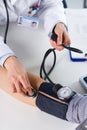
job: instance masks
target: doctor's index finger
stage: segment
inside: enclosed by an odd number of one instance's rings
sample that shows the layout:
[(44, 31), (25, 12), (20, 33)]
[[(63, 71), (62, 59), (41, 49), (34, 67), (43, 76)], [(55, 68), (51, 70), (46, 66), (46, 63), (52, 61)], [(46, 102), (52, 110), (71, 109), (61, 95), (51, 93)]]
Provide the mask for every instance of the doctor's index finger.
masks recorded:
[(20, 80), (20, 81), (22, 85), (25, 90), (29, 91), (30, 94), (32, 94), (32, 89), (30, 88), (32, 88), (28, 78), (26, 75), (26, 77), (22, 77)]
[(69, 45), (71, 42), (69, 35), (67, 32), (65, 32), (63, 38), (64, 36), (63, 43), (65, 43), (65, 45)]
[(63, 41), (63, 34), (62, 33), (58, 33), (57, 36), (57, 45), (61, 45)]

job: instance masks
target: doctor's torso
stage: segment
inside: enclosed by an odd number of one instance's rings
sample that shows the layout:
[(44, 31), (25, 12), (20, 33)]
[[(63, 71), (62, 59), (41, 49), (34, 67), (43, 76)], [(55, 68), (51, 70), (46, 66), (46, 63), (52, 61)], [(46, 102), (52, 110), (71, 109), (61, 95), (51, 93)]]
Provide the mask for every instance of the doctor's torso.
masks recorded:
[[(63, 6), (62, 1), (63, 0), (6, 0), (9, 14), (9, 21), (12, 22), (17, 22), (21, 15), (22, 16), (28, 16), (33, 17), (31, 16), (38, 18), (40, 22), (41, 21), (42, 21), (45, 29), (47, 33), (47, 34), (51, 31), (52, 31), (53, 28), (55, 24), (59, 21), (65, 24), (66, 26), (66, 19)], [(7, 19), (6, 10), (4, 5), (3, 0), (0, 0), (0, 25), (6, 24)], [(31, 14), (31, 15), (29, 14), (30, 10), (33, 6), (37, 5), (39, 2), (39, 6), (37, 10), (36, 11), (34, 10)]]
[[(34, 4), (38, 2), (38, 0), (7, 0), (7, 4), (8, 8), (10, 21), (16, 21), (19, 15), (27, 15), (30, 7), (34, 5)], [(5, 23), (6, 23), (6, 11), (4, 5), (3, 0), (0, 0), (0, 23), (1, 25)]]

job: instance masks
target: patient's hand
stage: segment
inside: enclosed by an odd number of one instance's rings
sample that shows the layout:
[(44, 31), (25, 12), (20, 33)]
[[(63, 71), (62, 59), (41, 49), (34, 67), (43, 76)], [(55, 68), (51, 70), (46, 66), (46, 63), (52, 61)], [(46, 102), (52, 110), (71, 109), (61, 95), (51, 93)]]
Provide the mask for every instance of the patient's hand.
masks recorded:
[(10, 57), (5, 61), (4, 66), (7, 70), (8, 75), (9, 87), (12, 92), (17, 92), (22, 94), (26, 94), (27, 90), (30, 94), (31, 95), (32, 94), (31, 85), (29, 81), (29, 78), (27, 73), (24, 67), (23, 66), (16, 57), (12, 56), (13, 57)]

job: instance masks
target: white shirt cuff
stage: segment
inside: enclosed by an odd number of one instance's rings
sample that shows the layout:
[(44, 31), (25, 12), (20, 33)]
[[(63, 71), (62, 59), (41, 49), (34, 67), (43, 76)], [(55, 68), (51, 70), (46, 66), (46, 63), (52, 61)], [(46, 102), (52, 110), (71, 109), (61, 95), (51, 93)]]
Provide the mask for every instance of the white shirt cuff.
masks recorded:
[(0, 58), (0, 66), (2, 66), (3, 68), (4, 63), (8, 57), (12, 56), (16, 56), (15, 55), (14, 53), (9, 53), (5, 55)]

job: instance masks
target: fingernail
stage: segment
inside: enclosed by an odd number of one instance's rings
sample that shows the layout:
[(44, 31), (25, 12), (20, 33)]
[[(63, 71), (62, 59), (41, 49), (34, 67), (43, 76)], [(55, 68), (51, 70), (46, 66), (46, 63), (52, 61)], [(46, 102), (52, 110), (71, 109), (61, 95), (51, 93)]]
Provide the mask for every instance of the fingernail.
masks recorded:
[(61, 42), (57, 42), (57, 46), (60, 46), (61, 44)]
[(30, 89), (31, 90), (27, 89), (28, 94), (31, 95), (33, 94), (33, 91)]

